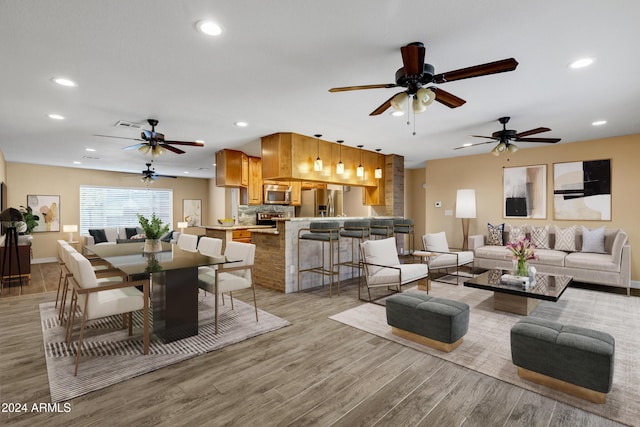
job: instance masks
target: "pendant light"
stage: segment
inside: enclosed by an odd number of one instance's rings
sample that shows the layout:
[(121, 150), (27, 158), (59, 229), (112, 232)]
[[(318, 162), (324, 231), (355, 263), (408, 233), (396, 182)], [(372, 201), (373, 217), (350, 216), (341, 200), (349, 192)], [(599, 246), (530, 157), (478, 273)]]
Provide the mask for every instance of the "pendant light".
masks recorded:
[(321, 159), (319, 155), (319, 147), (321, 134), (317, 134), (313, 135), (317, 138), (317, 158), (314, 162), (314, 171), (321, 172), (323, 169), (323, 164)]
[[(374, 172), (374, 177), (377, 179), (381, 179), (382, 177), (382, 168), (380, 168), (379, 163)], [(380, 153), (381, 149), (379, 148), (375, 150), (377, 151), (376, 152)]]
[(338, 140), (336, 141), (339, 145), (339, 161), (336, 166), (336, 174), (344, 174), (345, 168), (344, 169), (344, 164), (341, 159), (341, 148), (344, 141), (342, 140)]
[(360, 150), (360, 163), (356, 170), (356, 174), (359, 178), (360, 177), (364, 178), (364, 168), (362, 164), (362, 151), (363, 145), (359, 145), (357, 146)]

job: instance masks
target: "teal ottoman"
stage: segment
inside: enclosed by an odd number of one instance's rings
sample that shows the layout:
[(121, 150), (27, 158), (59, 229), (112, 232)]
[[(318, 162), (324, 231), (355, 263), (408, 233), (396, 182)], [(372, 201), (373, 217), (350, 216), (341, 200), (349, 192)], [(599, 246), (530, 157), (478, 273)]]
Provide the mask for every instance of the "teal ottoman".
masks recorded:
[(520, 377), (596, 403), (605, 403), (606, 395), (611, 389), (613, 379), (614, 365), (615, 341), (610, 334), (581, 327), (562, 324), (547, 320), (533, 317), (525, 317), (513, 326), (510, 333), (512, 361), (518, 368), (518, 373)]
[(401, 293), (390, 297), (385, 301), (386, 308), (387, 322), (392, 328), (392, 333), (396, 335), (442, 351), (449, 352), (459, 346), (463, 341), (463, 337), (468, 330), (469, 316), (469, 306), (462, 302), (433, 297), (425, 294), (411, 293)]

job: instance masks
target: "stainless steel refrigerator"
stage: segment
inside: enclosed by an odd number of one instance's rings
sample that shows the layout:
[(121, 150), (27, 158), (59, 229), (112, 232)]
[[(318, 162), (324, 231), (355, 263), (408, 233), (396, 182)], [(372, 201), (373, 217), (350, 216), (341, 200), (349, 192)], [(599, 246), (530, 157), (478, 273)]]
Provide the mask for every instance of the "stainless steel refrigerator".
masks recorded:
[(303, 190), (301, 193), (301, 205), (300, 210), (297, 216), (302, 217), (332, 217), (342, 215), (343, 211), (343, 197), (341, 190), (329, 189), (312, 189), (310, 190)]

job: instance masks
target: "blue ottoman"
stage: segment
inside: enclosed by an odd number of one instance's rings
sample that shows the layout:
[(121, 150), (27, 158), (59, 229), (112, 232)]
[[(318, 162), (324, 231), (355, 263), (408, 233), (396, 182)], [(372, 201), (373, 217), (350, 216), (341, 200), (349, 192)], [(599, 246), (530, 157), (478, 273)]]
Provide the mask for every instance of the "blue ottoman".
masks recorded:
[(518, 373), (520, 377), (596, 403), (605, 403), (606, 395), (611, 389), (613, 379), (614, 365), (615, 341), (610, 334), (581, 327), (561, 324), (548, 320), (532, 317), (524, 317), (510, 329), (512, 361), (518, 368)]
[(392, 333), (396, 335), (442, 351), (449, 352), (459, 346), (463, 341), (463, 337), (468, 330), (469, 316), (469, 306), (461, 302), (415, 293), (403, 293), (391, 296), (386, 301), (386, 308), (387, 322), (392, 328)]

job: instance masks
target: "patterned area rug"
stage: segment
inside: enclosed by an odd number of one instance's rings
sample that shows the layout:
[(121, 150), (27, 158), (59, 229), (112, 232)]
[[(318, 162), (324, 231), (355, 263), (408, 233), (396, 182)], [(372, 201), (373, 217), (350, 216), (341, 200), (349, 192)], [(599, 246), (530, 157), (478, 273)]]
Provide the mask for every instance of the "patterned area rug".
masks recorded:
[(79, 396), (193, 357), (205, 353), (290, 325), (289, 322), (259, 309), (259, 322), (255, 321), (254, 307), (234, 298), (234, 310), (231, 310), (230, 300), (226, 297), (226, 305), (220, 305), (219, 334), (214, 335), (214, 299), (210, 293), (199, 302), (199, 335), (165, 344), (152, 335), (149, 354), (142, 355), (142, 312), (134, 313), (133, 334), (130, 338), (126, 330), (121, 329), (121, 316), (114, 316), (89, 322), (85, 330), (82, 353), (77, 376), (73, 375), (79, 327), (76, 327), (72, 346), (69, 351), (64, 340), (65, 328), (59, 324), (53, 302), (40, 304), (40, 312), (51, 398), (51, 402), (65, 401)]
[[(510, 344), (510, 329), (522, 316), (493, 310), (492, 292), (437, 282), (433, 282), (430, 295), (466, 302), (471, 308), (469, 330), (460, 346), (450, 353), (441, 352), (393, 335), (386, 321), (385, 306), (367, 303), (330, 317), (334, 320), (381, 337), (393, 341), (501, 380), (613, 420), (630, 425), (637, 425), (640, 418), (640, 360), (638, 356), (640, 349), (640, 298), (574, 288), (568, 288), (557, 303), (542, 301), (530, 315), (562, 323), (577, 325), (610, 333), (616, 339), (614, 377), (612, 391), (608, 394), (606, 404), (595, 404), (521, 379), (511, 361)], [(410, 289), (404, 292), (421, 292), (416, 289)]]

